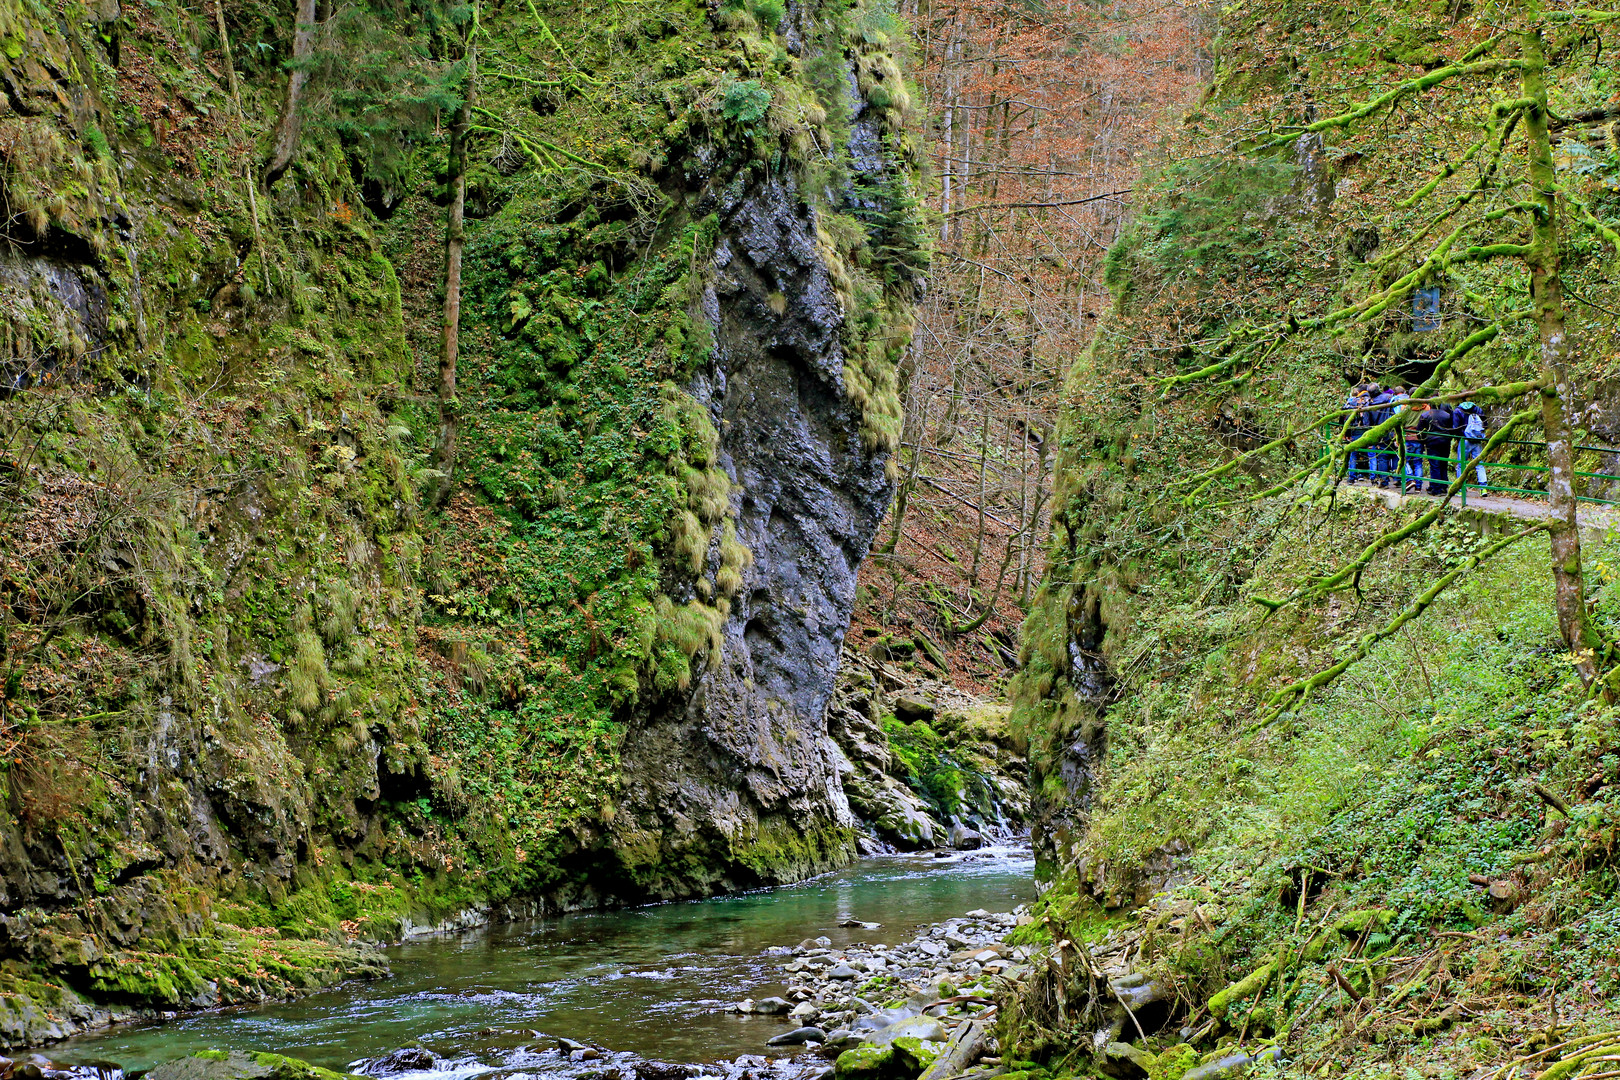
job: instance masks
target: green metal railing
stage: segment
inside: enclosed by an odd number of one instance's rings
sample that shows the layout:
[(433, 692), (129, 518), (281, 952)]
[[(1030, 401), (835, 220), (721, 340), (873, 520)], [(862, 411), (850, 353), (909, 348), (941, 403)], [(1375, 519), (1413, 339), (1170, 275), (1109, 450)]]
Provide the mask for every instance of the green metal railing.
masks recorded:
[[(1352, 481), (1364, 479), (1373, 482), (1396, 483), (1403, 491), (1408, 484), (1416, 484), (1421, 490), (1432, 484), (1447, 485), (1458, 475), (1464, 478), (1459, 490), (1462, 505), (1466, 508), (1469, 491), (1546, 498), (1546, 489), (1477, 481), (1478, 469), (1485, 468), (1487, 476), (1497, 470), (1506, 470), (1515, 475), (1532, 475), (1549, 473), (1550, 465), (1508, 460), (1471, 462), (1468, 452), (1471, 446), (1476, 452), (1485, 445), (1487, 436), (1474, 441), (1452, 436), (1456, 452), (1443, 455), (1407, 453), (1405, 441), (1396, 436), (1392, 445), (1378, 450), (1368, 447), (1355, 450), (1346, 461), (1346, 476)], [(1620, 498), (1609, 498), (1609, 494), (1620, 495), (1620, 474), (1575, 470), (1575, 487), (1587, 487), (1588, 493), (1576, 492), (1577, 501), (1600, 505), (1620, 505)], [(1546, 443), (1524, 440), (1504, 440), (1497, 446), (1530, 448), (1516, 453), (1529, 457), (1537, 450), (1545, 453)], [(1323, 448), (1320, 460), (1325, 463), (1341, 430), (1336, 424), (1323, 428)], [(1576, 445), (1574, 451), (1620, 455), (1620, 448)], [(1600, 495), (1590, 492), (1603, 486), (1605, 480), (1612, 489)], [(1382, 463), (1393, 463), (1394, 470), (1371, 467)], [(1407, 467), (1413, 463), (1421, 475), (1410, 475)], [(1428, 474), (1438, 471), (1445, 479), (1431, 479)], [(1438, 470), (1432, 467), (1434, 462), (1443, 462), (1446, 467)], [(1361, 466), (1351, 469), (1351, 461)]]

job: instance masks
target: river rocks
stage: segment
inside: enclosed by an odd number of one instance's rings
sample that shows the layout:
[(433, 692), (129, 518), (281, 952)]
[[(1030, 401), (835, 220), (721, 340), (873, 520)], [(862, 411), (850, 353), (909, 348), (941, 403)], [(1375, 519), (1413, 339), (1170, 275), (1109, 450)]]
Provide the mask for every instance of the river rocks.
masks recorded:
[(801, 1045), (811, 1042), (823, 1042), (826, 1038), (826, 1033), (823, 1029), (811, 1026), (806, 1026), (773, 1037), (767, 1041), (767, 1045), (774, 1046), (788, 1046)]
[(924, 930), (916, 939), (900, 944), (853, 944), (834, 950), (821, 939), (804, 942), (782, 969), (790, 984), (786, 997), (801, 1001), (791, 1017), (817, 1026), (779, 1034), (770, 1044), (781, 1047), (799, 1044), (804, 1031), (818, 1031), (816, 1054), (838, 1060), (834, 1071), (841, 1080), (906, 1080), (917, 1075), (954, 1035), (968, 1030), (961, 1025), (984, 1012), (1001, 980), (1020, 978), (1033, 951), (1028, 947), (1012, 947), (1003, 942), (1024, 911), (998, 915), (982, 909)]

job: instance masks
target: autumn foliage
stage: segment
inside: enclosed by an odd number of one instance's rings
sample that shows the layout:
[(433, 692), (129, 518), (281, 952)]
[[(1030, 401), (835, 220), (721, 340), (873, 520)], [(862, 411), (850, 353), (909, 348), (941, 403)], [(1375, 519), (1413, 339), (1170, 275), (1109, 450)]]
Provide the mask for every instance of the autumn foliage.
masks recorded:
[(858, 624), (871, 644), (923, 633), (942, 646), (956, 680), (987, 687), (1014, 661), (1016, 628), (1042, 569), (1041, 551), (1051, 487), (1052, 445), (1060, 380), (1111, 299), (1102, 281), (1103, 258), (1129, 212), (1145, 149), (1193, 102), (1207, 73), (1207, 8), (1202, 4), (1157, 2), (1009, 4), (988, 0), (935, 1), (905, 9), (916, 36), (918, 78), (927, 104), (933, 176), (930, 197), (937, 248), (934, 273), (910, 356), (900, 494), (875, 558), (868, 564)]

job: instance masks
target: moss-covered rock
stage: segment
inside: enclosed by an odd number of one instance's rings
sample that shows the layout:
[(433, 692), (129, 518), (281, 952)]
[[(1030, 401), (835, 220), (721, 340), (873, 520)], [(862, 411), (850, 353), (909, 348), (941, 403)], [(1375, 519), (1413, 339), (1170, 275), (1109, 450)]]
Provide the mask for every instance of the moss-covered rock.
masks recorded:
[(336, 1072), (277, 1054), (211, 1050), (156, 1065), (144, 1075), (155, 1080), (352, 1080), (353, 1074)]

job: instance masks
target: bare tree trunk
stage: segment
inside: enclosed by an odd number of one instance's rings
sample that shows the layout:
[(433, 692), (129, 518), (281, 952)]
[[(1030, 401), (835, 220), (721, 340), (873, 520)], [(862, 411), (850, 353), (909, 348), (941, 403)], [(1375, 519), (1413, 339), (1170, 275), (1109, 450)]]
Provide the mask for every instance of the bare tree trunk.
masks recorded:
[(271, 153), (265, 168), (264, 181), (267, 188), (280, 177), (291, 163), (297, 148), (300, 128), (300, 103), (303, 89), (308, 79), (308, 61), (312, 55), (316, 25), (316, 0), (295, 0), (296, 6), (293, 45), (286, 98), (274, 134)]
[(1539, 28), (1524, 34), (1523, 91), (1530, 105), (1525, 114), (1530, 183), (1537, 206), (1528, 256), (1532, 302), (1536, 310), (1540, 357), (1546, 385), (1541, 389), (1543, 426), (1548, 448), (1551, 558), (1560, 631), (1574, 657), (1575, 665), (1584, 683), (1590, 685), (1597, 675), (1596, 638), (1586, 619), (1572, 441), (1567, 416), (1567, 406), (1572, 397), (1568, 361), (1573, 350), (1565, 329), (1557, 220), (1557, 190), (1549, 138), (1544, 46)]
[(948, 43), (945, 50), (946, 73), (945, 78), (945, 106), (943, 111), (941, 140), (943, 144), (941, 177), (942, 190), (941, 243), (949, 242), (951, 229), (952, 194), (955, 102), (949, 65), (951, 58), (951, 47)]
[[(883, 553), (893, 555), (903, 534), (903, 527), (911, 493), (914, 488), (922, 454), (922, 444), (927, 428), (930, 399), (925, 396), (911, 445), (912, 456), (904, 479), (898, 486), (895, 497), (894, 514), (889, 539), (878, 549)], [(906, 446), (902, 433), (902, 449)]]
[(986, 473), (988, 442), (988, 424), (990, 416), (990, 398), (986, 395), (980, 434), (980, 450), (977, 501), (978, 516), (976, 537), (970, 572), (970, 587), (977, 589), (979, 582), (980, 564), (986, 529), (986, 516), (984, 506), (986, 494)]
[(452, 197), (448, 212), (445, 248), (446, 258), (442, 337), (437, 391), (440, 427), (435, 456), (436, 467), (446, 475), (440, 486), (436, 501), (443, 503), (452, 489), (457, 457), (457, 442), (459, 427), (459, 402), (457, 398), (457, 373), (459, 353), (459, 321), (461, 301), (461, 272), (465, 233), (464, 220), (466, 189), (466, 140), (472, 106), (476, 91), (476, 47), (477, 17), (475, 8), (473, 25), (468, 31), (466, 80), (461, 99), (451, 123), (448, 167)]
[(1038, 447), (1037, 480), (1034, 500), (1030, 515), (1028, 530), (1031, 540), (1031, 554), (1029, 568), (1025, 576), (1023, 589), (1019, 605), (1027, 611), (1029, 605), (1031, 592), (1030, 587), (1032, 576), (1042, 568), (1037, 565), (1038, 557), (1035, 538), (1040, 535), (1037, 530), (1042, 509), (1046, 500), (1045, 482), (1048, 463), (1048, 440), (1043, 439)]
[(1020, 594), (1027, 601), (1027, 585), (1028, 563), (1027, 557), (1028, 539), (1033, 527), (1026, 522), (1029, 494), (1026, 461), (1028, 450), (1028, 420), (1026, 415), (1020, 437), (1017, 465), (1019, 476), (1019, 496), (1018, 521), (1020, 526), (1017, 535), (1009, 538), (1009, 543), (1017, 542), (1019, 548), (1017, 580)]

